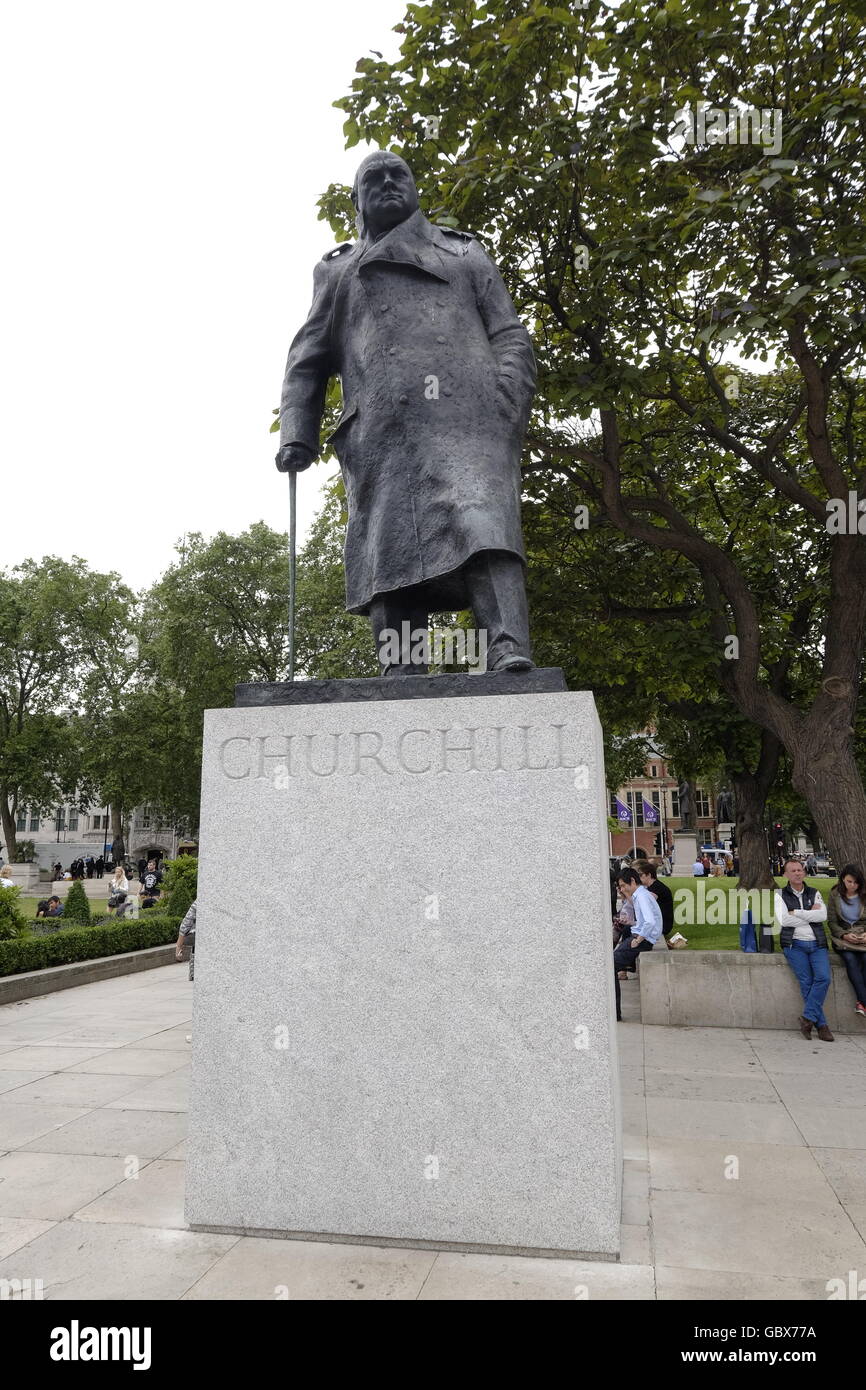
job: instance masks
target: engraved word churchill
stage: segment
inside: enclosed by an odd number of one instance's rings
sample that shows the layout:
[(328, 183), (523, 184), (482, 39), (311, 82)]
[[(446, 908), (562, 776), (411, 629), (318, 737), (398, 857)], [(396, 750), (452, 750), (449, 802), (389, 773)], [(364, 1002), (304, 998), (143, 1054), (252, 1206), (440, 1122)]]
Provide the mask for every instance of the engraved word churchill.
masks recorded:
[(228, 781), (263, 781), (278, 786), (287, 786), (290, 779), (406, 774), (417, 776), (504, 772), (544, 772), (578, 768), (573, 735), (565, 723), (415, 728), (385, 734), (373, 728), (353, 731), (233, 736), (219, 743), (219, 769)]
[(525, 558), (520, 519), (520, 453), (537, 377), (532, 345), (496, 267), (471, 234), (432, 224), (421, 211), (412, 172), (399, 156), (379, 150), (362, 161), (352, 190), (360, 239), (329, 251), (315, 268), (313, 302), (306, 321), (290, 347), (282, 394), (279, 469), (295, 473), (311, 465), (319, 450), (319, 434), (328, 380), (338, 375), (342, 386), (343, 414), (331, 439), (345, 482), (348, 516), (345, 550), (346, 607), (350, 613), (369, 615), (383, 675), (425, 675), (428, 667), (405, 641), (396, 654), (387, 634), (426, 632), (430, 612), (472, 609), (478, 631), (486, 633), (488, 672), (532, 669), (525, 584)]

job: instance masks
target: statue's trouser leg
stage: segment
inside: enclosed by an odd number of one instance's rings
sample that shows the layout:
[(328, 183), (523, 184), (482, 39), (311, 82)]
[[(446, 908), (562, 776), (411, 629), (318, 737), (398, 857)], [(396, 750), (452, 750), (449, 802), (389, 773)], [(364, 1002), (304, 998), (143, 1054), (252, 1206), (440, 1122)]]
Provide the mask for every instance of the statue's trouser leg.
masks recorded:
[(487, 670), (494, 670), (498, 662), (514, 655), (529, 658), (531, 654), (524, 566), (518, 558), (509, 552), (483, 551), (468, 562), (463, 571), (477, 628), (487, 632)]
[[(405, 642), (406, 633), (402, 624), (408, 623), (408, 634), (426, 634), (428, 630), (428, 610), (425, 603), (413, 598), (410, 589), (376, 597), (371, 604), (369, 617), (382, 675), (395, 674), (428, 674), (427, 663), (411, 659), (411, 642)], [(400, 658), (397, 662), (392, 659), (395, 654), (395, 637), (400, 649)]]

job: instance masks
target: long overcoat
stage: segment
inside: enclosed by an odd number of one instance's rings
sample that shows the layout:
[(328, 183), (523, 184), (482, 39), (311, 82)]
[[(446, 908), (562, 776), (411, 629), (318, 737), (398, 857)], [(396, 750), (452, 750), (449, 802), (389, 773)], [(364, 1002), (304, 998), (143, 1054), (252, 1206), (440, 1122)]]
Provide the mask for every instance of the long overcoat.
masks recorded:
[(281, 403), (281, 444), (303, 443), (316, 454), (326, 386), (333, 374), (341, 379), (343, 412), (331, 439), (345, 482), (349, 518), (345, 549), (347, 610), (364, 614), (375, 596), (422, 584), (431, 610), (469, 606), (458, 571), (474, 555), (483, 550), (506, 550), (525, 560), (520, 521), (520, 453), (537, 375), (531, 343), (495, 265), (471, 235), (435, 226), (419, 210), (375, 242), (365, 239), (329, 252), (315, 268), (313, 306), (290, 348)]

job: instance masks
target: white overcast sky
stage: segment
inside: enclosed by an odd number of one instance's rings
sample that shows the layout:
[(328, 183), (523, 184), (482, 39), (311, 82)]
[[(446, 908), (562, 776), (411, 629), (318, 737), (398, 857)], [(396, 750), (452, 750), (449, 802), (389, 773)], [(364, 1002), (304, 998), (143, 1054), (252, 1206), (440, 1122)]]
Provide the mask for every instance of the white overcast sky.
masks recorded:
[[(365, 149), (343, 150), (342, 114), (330, 105), (349, 88), (357, 60), (374, 48), (395, 55), (404, 0), (18, 0), (3, 7), (0, 23), (0, 104), (3, 213), (0, 224), (0, 443), (3, 475), (0, 568), (43, 554), (80, 555), (96, 570), (117, 570), (135, 589), (150, 584), (173, 561), (175, 541), (188, 530), (237, 532), (258, 519), (287, 529), (289, 481), (274, 468), (276, 437), (268, 434), (290, 340), (309, 308), (314, 263), (335, 243), (326, 223), (317, 221), (316, 198), (334, 179), (348, 183)], [(299, 478), (299, 527), (303, 534), (319, 504), (319, 487), (333, 469), (319, 464)]]

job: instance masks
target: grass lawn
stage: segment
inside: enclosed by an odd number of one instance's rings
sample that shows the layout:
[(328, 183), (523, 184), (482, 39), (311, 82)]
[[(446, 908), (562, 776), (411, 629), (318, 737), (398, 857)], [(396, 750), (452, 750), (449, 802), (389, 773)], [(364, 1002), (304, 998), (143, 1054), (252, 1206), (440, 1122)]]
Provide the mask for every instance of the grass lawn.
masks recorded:
[[(675, 927), (688, 941), (688, 949), (717, 950), (739, 950), (739, 923), (743, 902), (738, 900), (734, 890), (738, 888), (738, 879), (731, 877), (700, 879), (689, 877), (672, 877), (660, 880), (673, 891), (675, 902)], [(835, 878), (817, 876), (805, 881), (820, 890), (826, 904), (828, 891), (835, 882)], [(772, 917), (772, 904), (768, 897), (765, 921)], [(779, 887), (784, 881), (781, 877), (774, 880)]]

